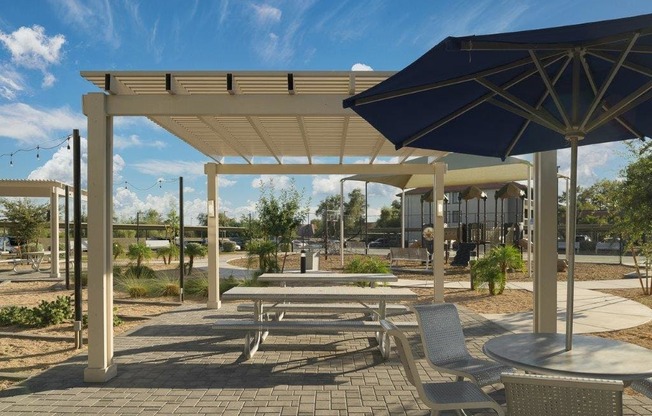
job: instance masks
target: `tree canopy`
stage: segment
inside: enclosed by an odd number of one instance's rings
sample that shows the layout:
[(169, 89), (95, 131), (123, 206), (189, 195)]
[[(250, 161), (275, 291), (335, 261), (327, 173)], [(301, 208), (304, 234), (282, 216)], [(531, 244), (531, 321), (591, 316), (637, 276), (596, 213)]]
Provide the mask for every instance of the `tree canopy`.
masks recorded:
[(308, 212), (307, 203), (303, 203), (303, 193), (297, 190), (293, 180), (288, 188), (277, 191), (272, 180), (266, 183), (262, 183), (260, 189), (261, 195), (256, 205), (261, 231), (265, 237), (284, 243), (291, 241), (293, 234), (299, 225), (301, 225), (307, 216)]
[(36, 243), (46, 225), (49, 208), (48, 204), (37, 205), (28, 199), (18, 199), (14, 200), (6, 199), (1, 199), (0, 203), (3, 207), (3, 214), (9, 224), (10, 233), (14, 235), (22, 244)]
[(401, 204), (400, 200), (393, 200), (390, 207), (386, 207), (386, 206), (381, 209), (381, 214), (377, 222), (377, 227), (383, 228), (396, 227), (400, 227), (401, 223)]

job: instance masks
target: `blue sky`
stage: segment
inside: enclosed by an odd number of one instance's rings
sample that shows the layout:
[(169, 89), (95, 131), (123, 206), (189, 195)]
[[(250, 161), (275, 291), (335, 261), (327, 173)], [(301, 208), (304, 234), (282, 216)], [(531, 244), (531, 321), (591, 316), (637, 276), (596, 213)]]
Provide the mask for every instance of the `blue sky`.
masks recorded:
[[(44, 149), (60, 143), (75, 127), (86, 137), (86, 120), (81, 111), (81, 95), (98, 90), (79, 75), (81, 70), (348, 70), (359, 67), (376, 70), (400, 70), (448, 35), (468, 35), (539, 28), (652, 13), (652, 2), (645, 0), (559, 0), (537, 1), (463, 0), (417, 1), (379, 0), (319, 1), (247, 0), (197, 1), (189, 0), (143, 1), (121, 0), (25, 0), (5, 3), (0, 12), (0, 156), (0, 179), (54, 179), (71, 183), (71, 153), (65, 145), (48, 150)], [(118, 217), (134, 217), (136, 211), (154, 208), (161, 212), (178, 205), (178, 176), (184, 177), (187, 224), (196, 223), (196, 214), (205, 210), (206, 180), (202, 170), (207, 158), (145, 119), (115, 119), (115, 212)], [(580, 148), (579, 184), (586, 186), (602, 178), (616, 178), (624, 163), (622, 143)], [(222, 178), (219, 209), (236, 218), (253, 210), (259, 193), (259, 178), (233, 176)], [(295, 178), (313, 206), (330, 194), (338, 193), (340, 176), (299, 177)], [(377, 214), (382, 206), (390, 204), (398, 189), (381, 186), (370, 186), (370, 214)], [(558, 161), (562, 172), (568, 172), (568, 153), (561, 150)], [(290, 178), (277, 178), (276, 185), (283, 186)], [(38, 147), (42, 150), (20, 151)]]

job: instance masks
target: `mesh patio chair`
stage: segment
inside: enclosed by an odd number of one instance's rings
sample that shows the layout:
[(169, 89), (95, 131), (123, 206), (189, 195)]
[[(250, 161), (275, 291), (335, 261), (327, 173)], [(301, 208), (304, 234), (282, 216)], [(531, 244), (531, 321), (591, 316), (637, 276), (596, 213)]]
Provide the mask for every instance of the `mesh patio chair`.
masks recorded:
[(623, 414), (623, 407), (622, 396), (624, 387), (622, 381), (548, 376), (527, 374), (511, 375), (503, 375), (502, 379), (505, 389), (507, 408), (510, 416), (570, 416), (580, 415), (603, 416), (619, 416)]
[(431, 410), (431, 415), (438, 416), (443, 411), (451, 410), (458, 411), (474, 409), (493, 409), (499, 416), (505, 416), (504, 411), (500, 405), (483, 392), (479, 386), (467, 381), (454, 381), (437, 383), (431, 382), (422, 383), (408, 339), (401, 330), (387, 320), (381, 320), (380, 323), (386, 332), (394, 341), (400, 359), (402, 363), (408, 380), (416, 389), (419, 397)]
[(637, 380), (632, 382), (630, 387), (636, 391), (648, 397), (648, 398), (652, 398), (652, 378), (645, 378), (647, 379)]
[(447, 303), (441, 304), (428, 304), (416, 305), (412, 307), (417, 317), (422, 341), (427, 361), (438, 372), (456, 375), (458, 382), (466, 378), (481, 386), (489, 385), (500, 382), (500, 374), (505, 373), (511, 373), (515, 371), (512, 367), (502, 365), (493, 361), (474, 358), (467, 350), (461, 322), (455, 305)]

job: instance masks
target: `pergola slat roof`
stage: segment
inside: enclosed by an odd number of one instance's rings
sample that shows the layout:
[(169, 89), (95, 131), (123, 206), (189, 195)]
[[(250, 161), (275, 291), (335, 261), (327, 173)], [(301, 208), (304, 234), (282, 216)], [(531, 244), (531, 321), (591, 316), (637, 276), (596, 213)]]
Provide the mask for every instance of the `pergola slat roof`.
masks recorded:
[[(375, 85), (393, 74), (393, 72), (278, 72), (217, 71), (167, 72), (122, 72), (84, 71), (82, 76), (111, 95), (124, 96), (127, 104), (132, 97), (165, 97), (180, 101), (186, 96), (203, 96), (207, 99), (204, 112), (190, 111), (186, 114), (166, 114), (166, 100), (156, 100), (160, 115), (155, 108), (147, 117), (166, 130), (182, 139), (218, 163), (226, 163), (225, 158), (237, 158), (228, 162), (253, 164), (256, 158), (277, 164), (285, 164), (289, 157), (296, 164), (298, 157), (305, 164), (320, 163), (316, 158), (337, 158), (337, 163), (344, 164), (346, 158), (368, 158), (371, 164), (384, 157), (396, 157), (400, 164), (409, 157), (422, 156), (441, 156), (444, 152), (408, 149), (395, 150), (394, 146), (369, 124), (350, 110), (341, 108), (342, 99)], [(146, 105), (149, 101), (134, 101), (133, 106)]]

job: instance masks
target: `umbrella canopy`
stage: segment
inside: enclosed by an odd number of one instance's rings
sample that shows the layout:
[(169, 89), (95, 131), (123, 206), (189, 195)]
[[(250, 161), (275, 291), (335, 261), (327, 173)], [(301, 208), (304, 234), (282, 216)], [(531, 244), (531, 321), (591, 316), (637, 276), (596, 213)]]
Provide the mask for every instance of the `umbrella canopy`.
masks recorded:
[[(652, 14), (628, 18), (546, 29), (468, 37), (449, 37), (404, 69), (376, 86), (344, 101), (344, 107), (350, 107), (374, 126), (398, 148), (406, 146), (498, 157), (571, 147), (571, 178), (568, 212), (575, 212), (577, 177), (577, 146), (644, 137), (652, 134), (652, 49)], [(566, 317), (567, 349), (572, 348), (572, 329), (574, 252), (569, 250), (567, 313)], [(576, 222), (570, 221), (568, 233), (573, 239)]]

